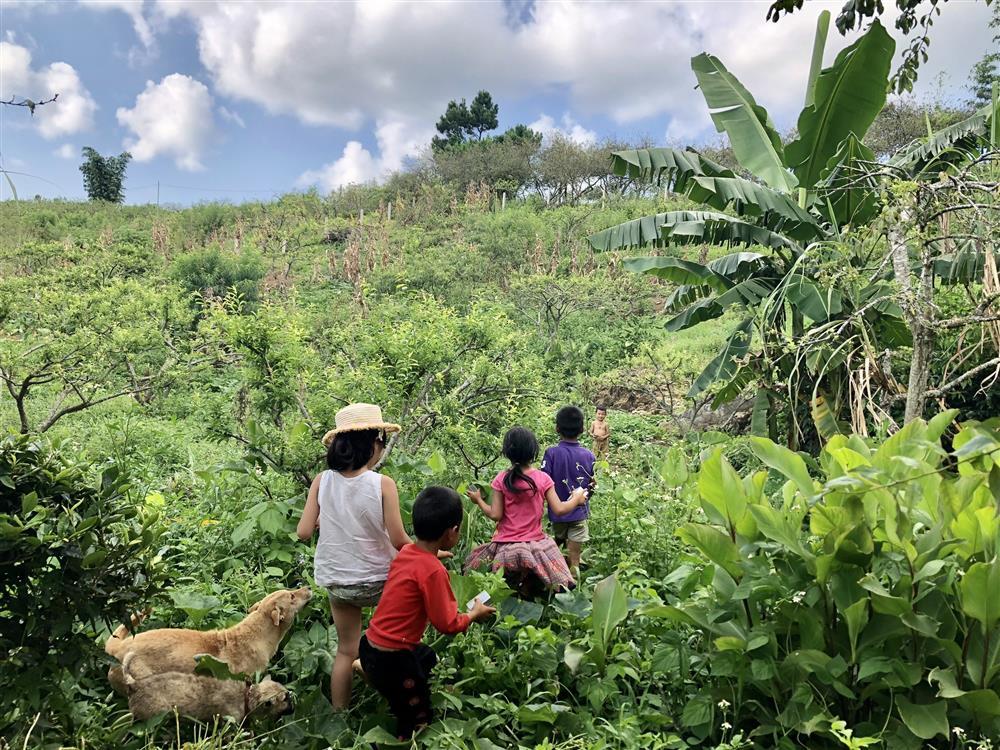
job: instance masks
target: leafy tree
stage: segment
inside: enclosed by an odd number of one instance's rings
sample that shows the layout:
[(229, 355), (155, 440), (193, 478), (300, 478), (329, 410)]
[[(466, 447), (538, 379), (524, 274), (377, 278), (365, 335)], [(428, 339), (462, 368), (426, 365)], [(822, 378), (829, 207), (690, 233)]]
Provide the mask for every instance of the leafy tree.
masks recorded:
[[(981, 107), (991, 102), (993, 86), (1000, 80), (1000, 52), (994, 50), (986, 53), (974, 66), (970, 74), (970, 82), (969, 87), (972, 93), (971, 104), (976, 107)], [(1000, 46), (1000, 3), (993, 5), (990, 27), (997, 30), (992, 39), (994, 45)]]
[(489, 92), (482, 90), (477, 93), (471, 105), (467, 105), (464, 97), (458, 104), (453, 100), (449, 102), (445, 112), (436, 125), (436, 129), (443, 135), (432, 138), (432, 145), (435, 151), (460, 144), (470, 139), (482, 140), (484, 132), (498, 128), (498, 105), (494, 103)]
[(907, 97), (887, 102), (869, 129), (863, 140), (865, 145), (873, 151), (877, 159), (884, 160), (910, 145), (927, 137), (929, 132), (937, 132), (968, 117), (972, 113), (966, 109), (939, 102), (923, 103)]
[(142, 504), (132, 480), (114, 463), (90, 466), (65, 453), (63, 446), (28, 436), (9, 436), (0, 441), (0, 565), (4, 572), (0, 580), (0, 647), (4, 665), (0, 673), (0, 737), (15, 723), (42, 711), (42, 727), (54, 719), (72, 723), (81, 676), (101, 675), (104, 658), (96, 638), (101, 623), (114, 627), (145, 606), (163, 582), (164, 566), (157, 556), (164, 527), (155, 508)]
[[(904, 35), (908, 35), (916, 29), (916, 33), (903, 57), (899, 68), (892, 78), (892, 86), (897, 92), (911, 91), (917, 79), (920, 64), (928, 59), (927, 51), (931, 42), (929, 33), (936, 17), (940, 15), (942, 6), (948, 0), (894, 0), (898, 13), (894, 26)], [(847, 0), (836, 18), (836, 26), (843, 36), (849, 31), (862, 27), (867, 20), (879, 18), (886, 11), (882, 0)], [(803, 7), (805, 0), (773, 0), (767, 14), (768, 20), (779, 21), (783, 14), (787, 15)], [(990, 5), (991, 0), (985, 0)]]
[(463, 190), (470, 185), (486, 184), (497, 191), (505, 191), (513, 195), (532, 182), (535, 173), (532, 161), (540, 146), (542, 136), (532, 137), (505, 133), (504, 135), (479, 141), (467, 141), (434, 153), (434, 165), (437, 172), (444, 181)]
[[(760, 181), (747, 180), (698, 154), (674, 149), (644, 149), (615, 153), (613, 171), (649, 180), (666, 179), (677, 190), (712, 210), (671, 211), (630, 221), (590, 237), (598, 251), (643, 245), (674, 246), (691, 243), (758, 246), (766, 252), (738, 252), (704, 265), (673, 257), (636, 258), (626, 264), (634, 271), (649, 273), (682, 285), (667, 299), (667, 309), (677, 314), (666, 325), (675, 332), (721, 316), (729, 308), (743, 308), (747, 313), (717, 357), (694, 382), (688, 396), (695, 397), (718, 382), (723, 383), (715, 402), (731, 400), (758, 376), (755, 430), (774, 429), (772, 407), (784, 389), (793, 400), (788, 443), (796, 443), (795, 406), (803, 395), (813, 403), (813, 419), (835, 432), (835, 425), (824, 417), (839, 414), (847, 385), (846, 354), (858, 350), (870, 358), (879, 351), (909, 344), (917, 319), (894, 302), (893, 269), (866, 271), (871, 249), (839, 245), (844, 229), (868, 224), (879, 215), (877, 173), (874, 154), (861, 140), (883, 106), (894, 43), (876, 19), (867, 33), (838, 55), (832, 67), (819, 71), (829, 14), (820, 17), (804, 109), (798, 119), (798, 138), (784, 146), (765, 111), (716, 57), (702, 53), (691, 62), (718, 129), (728, 133), (737, 160)], [(895, 174), (925, 179), (979, 154), (995, 115), (985, 110), (903, 150), (889, 162)], [(837, 341), (813, 350), (807, 362), (794, 344), (804, 336), (830, 336), (835, 330)], [(905, 243), (893, 245), (893, 228), (889, 228), (889, 243), (903, 258), (896, 264), (908, 281)], [(750, 355), (755, 331), (760, 347)], [(908, 421), (920, 413), (907, 407)]]
[(80, 169), (84, 176), (84, 186), (90, 200), (122, 203), (124, 199), (123, 184), (128, 163), (132, 157), (130, 153), (126, 152), (114, 157), (104, 157), (91, 147), (84, 147), (81, 152), (85, 160)]
[(147, 404), (178, 370), (182, 372), (201, 359), (188, 347), (192, 314), (176, 290), (157, 290), (144, 281), (117, 279), (103, 286), (81, 292), (64, 283), (40, 283), (38, 276), (6, 280), (0, 287), (0, 317), (4, 321), (5, 335), (0, 341), (0, 385), (14, 403), (20, 433), (43, 433), (70, 415), (122, 397), (130, 397)]

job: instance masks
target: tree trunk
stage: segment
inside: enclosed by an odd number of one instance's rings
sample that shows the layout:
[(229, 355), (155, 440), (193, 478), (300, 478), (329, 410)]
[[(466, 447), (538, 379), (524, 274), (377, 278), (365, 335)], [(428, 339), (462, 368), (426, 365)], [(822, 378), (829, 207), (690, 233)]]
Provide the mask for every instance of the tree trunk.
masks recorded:
[(904, 415), (904, 425), (923, 416), (931, 361), (936, 337), (933, 328), (934, 307), (933, 302), (934, 281), (933, 274), (933, 261), (929, 247), (924, 246), (921, 255), (921, 273), (919, 286), (910, 297), (912, 319), (910, 325), (913, 337), (913, 348), (908, 381), (906, 403)]
[(933, 307), (933, 267), (929, 249), (924, 247), (921, 256), (922, 266), (919, 288), (914, 289), (910, 276), (910, 260), (906, 238), (907, 230), (913, 214), (907, 206), (900, 210), (898, 222), (889, 229), (887, 236), (895, 278), (900, 288), (899, 304), (912, 335), (913, 343), (904, 416), (904, 424), (922, 416), (925, 403), (931, 356), (933, 352), (934, 336), (930, 323)]

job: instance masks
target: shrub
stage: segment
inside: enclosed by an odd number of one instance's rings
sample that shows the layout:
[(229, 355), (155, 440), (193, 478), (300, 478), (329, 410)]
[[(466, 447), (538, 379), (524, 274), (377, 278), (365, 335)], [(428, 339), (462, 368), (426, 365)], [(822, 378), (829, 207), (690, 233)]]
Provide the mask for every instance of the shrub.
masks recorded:
[(839, 748), (853, 730), (856, 744), (875, 739), (889, 748), (952, 748), (953, 732), (968, 738), (996, 738), (1000, 732), (1000, 607), (1000, 562), (997, 558), (998, 520), (995, 493), (1000, 469), (1000, 422), (966, 423), (954, 438), (950, 456), (940, 448), (940, 438), (957, 413), (951, 410), (926, 423), (914, 420), (874, 450), (857, 436), (831, 438), (819, 458), (823, 481), (812, 479), (801, 456), (762, 438), (751, 439), (757, 456), (786, 481), (772, 500), (763, 495), (768, 472), (760, 471), (741, 479), (717, 450), (703, 465), (696, 479), (707, 523), (686, 523), (677, 534), (699, 553), (697, 561), (672, 573), (676, 596), (671, 604), (646, 613), (687, 625), (701, 635), (689, 675), (693, 691), (680, 720), (697, 739), (720, 738), (720, 726), (749, 733), (763, 747)]
[(227, 253), (216, 247), (211, 247), (179, 256), (173, 265), (172, 274), (188, 292), (196, 292), (205, 297), (222, 297), (231, 289), (235, 290), (244, 301), (255, 302), (259, 297), (259, 283), (264, 274), (263, 263), (257, 254), (245, 251), (238, 255)]
[(9, 437), (0, 441), (0, 607), (0, 734), (31, 720), (38, 711), (48, 720), (68, 724), (80, 675), (100, 673), (101, 650), (95, 639), (101, 626), (127, 621), (129, 614), (141, 608), (158, 585), (160, 569), (154, 550), (162, 528), (156, 511), (135, 501), (131, 482), (114, 464), (103, 465), (95, 482), (87, 477), (85, 466), (61, 451), (62, 447), (25, 436)]

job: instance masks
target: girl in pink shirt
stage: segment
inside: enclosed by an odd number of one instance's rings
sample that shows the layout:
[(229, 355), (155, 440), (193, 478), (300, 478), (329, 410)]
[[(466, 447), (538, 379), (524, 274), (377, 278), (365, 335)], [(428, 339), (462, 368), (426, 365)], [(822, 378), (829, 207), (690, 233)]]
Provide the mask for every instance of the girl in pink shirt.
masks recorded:
[(538, 455), (539, 447), (534, 434), (524, 427), (514, 427), (505, 434), (502, 453), (511, 461), (511, 468), (501, 472), (493, 479), (491, 503), (486, 503), (478, 488), (468, 489), (467, 494), (497, 526), (491, 541), (472, 550), (464, 565), (467, 571), (489, 562), (493, 571), (503, 568), (508, 585), (523, 595), (529, 595), (538, 580), (545, 588), (554, 589), (573, 587), (574, 581), (556, 542), (543, 531), (542, 518), (546, 504), (553, 513), (564, 514), (586, 502), (586, 490), (578, 489), (564, 502), (558, 498), (551, 478), (545, 473), (532, 467)]

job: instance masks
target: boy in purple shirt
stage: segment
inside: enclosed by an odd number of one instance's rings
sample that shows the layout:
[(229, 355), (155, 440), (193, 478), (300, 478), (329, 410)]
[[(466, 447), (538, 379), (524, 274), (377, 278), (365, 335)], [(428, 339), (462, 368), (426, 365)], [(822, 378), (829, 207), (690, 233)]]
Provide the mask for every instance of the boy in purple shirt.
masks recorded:
[[(576, 488), (581, 487), (589, 491), (593, 486), (595, 456), (591, 451), (579, 444), (578, 438), (584, 431), (584, 414), (577, 406), (564, 406), (556, 413), (556, 430), (562, 440), (545, 451), (541, 469), (552, 478), (558, 498), (565, 502)], [(589, 532), (587, 520), (589, 516), (589, 505), (589, 501), (564, 515), (556, 515), (549, 511), (549, 519), (552, 524), (553, 535), (558, 543), (566, 545), (569, 567), (577, 579), (583, 544), (589, 541)]]

